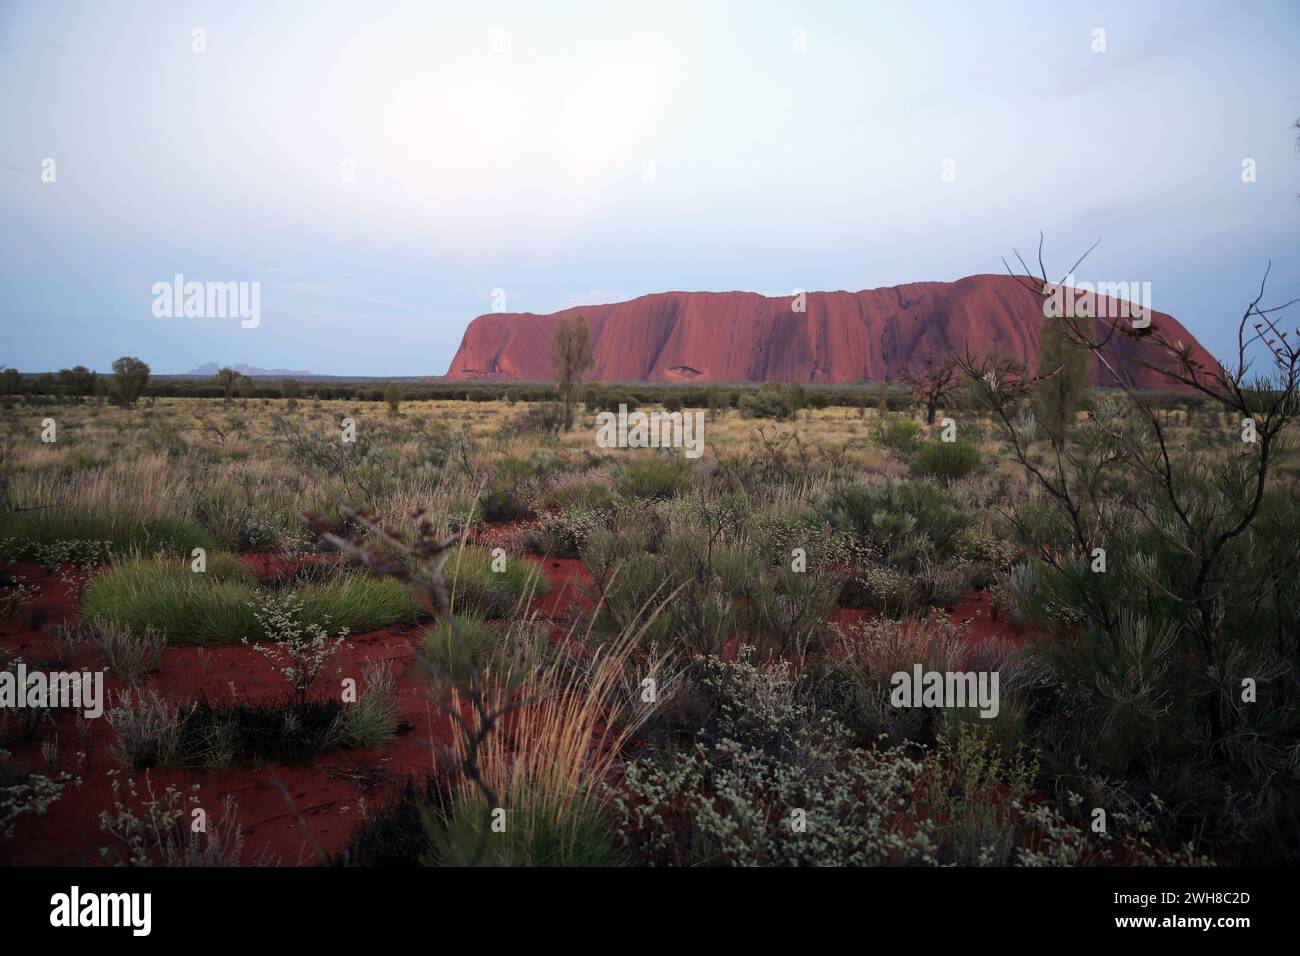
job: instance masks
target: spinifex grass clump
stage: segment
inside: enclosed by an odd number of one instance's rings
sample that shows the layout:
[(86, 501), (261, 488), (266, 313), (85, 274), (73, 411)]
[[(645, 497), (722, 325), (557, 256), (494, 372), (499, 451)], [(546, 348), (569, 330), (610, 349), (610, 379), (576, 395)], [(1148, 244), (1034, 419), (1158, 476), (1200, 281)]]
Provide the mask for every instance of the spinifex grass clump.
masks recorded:
[(422, 861), (438, 864), (557, 865), (614, 863), (615, 857), (604, 822), (600, 784), (610, 773), (619, 750), (643, 718), (633, 709), (631, 688), (627, 686), (628, 664), (645, 628), (631, 628), (588, 657), (577, 661), (562, 651), (545, 652), (541, 643), (507, 634), (495, 654), (463, 644), (441, 648), (446, 641), (489, 643), (481, 623), (457, 627), (452, 616), (453, 595), (444, 577), (459, 554), (452, 539), (435, 537), (432, 522), (422, 518), (418, 538), (409, 545), (361, 514), (372, 543), (367, 548), (329, 531), (320, 519), (308, 518), (336, 545), (378, 573), (411, 582), (444, 623), (431, 637), (438, 652), (430, 663), (450, 686), (450, 701), (440, 703), (459, 732), (454, 746), (461, 772), (450, 782), (446, 799), (420, 809), (426, 840)]
[[(601, 782), (609, 777), (620, 749), (637, 725), (623, 677), (640, 634), (631, 631), (578, 667), (562, 653), (553, 653), (536, 667), (504, 662), (504, 655), (482, 672), (482, 713), (504, 715), (491, 733), (476, 743), (474, 735), (457, 737), (456, 753), (463, 762), (473, 758), (478, 782), (464, 774), (453, 783), (451, 805), (425, 813), (432, 862), (444, 865), (613, 865), (618, 857), (605, 821)], [(453, 690), (452, 706), (458, 713), (469, 703)], [(504, 821), (504, 830), (493, 832), (493, 821)]]
[(451, 591), (453, 605), (457, 613), (481, 616), (487, 618), (502, 618), (527, 605), (534, 598), (547, 594), (549, 587), (539, 568), (523, 559), (497, 556), (478, 548), (461, 548), (451, 555), (445, 567), (447, 583)]
[[(97, 577), (84, 596), (82, 610), (86, 620), (97, 625), (122, 624), (141, 632), (150, 627), (174, 644), (233, 643), (264, 640), (266, 633), (255, 612), (256, 580), (251, 571), (238, 562), (210, 561), (208, 572), (193, 572), (190, 567), (154, 558), (118, 564)], [(300, 617), (307, 624), (345, 628), (351, 633), (363, 633), (413, 618), (418, 607), (404, 588), (394, 581), (378, 581), (363, 575), (343, 573), (328, 582), (302, 584), (294, 592), (301, 606)]]
[(474, 674), (480, 674), (506, 660), (511, 660), (514, 667), (527, 666), (542, 660), (547, 638), (548, 624), (525, 615), (508, 622), (493, 622), (471, 615), (441, 618), (425, 631), (422, 644), (423, 659), (441, 678), (454, 684), (466, 684)]
[(188, 554), (195, 546), (215, 550), (218, 540), (192, 517), (193, 498), (186, 482), (162, 458), (151, 458), (144, 462), (118, 462), (69, 477), (47, 472), (19, 473), (11, 480), (7, 509), (0, 510), (0, 540), (14, 538), (12, 560), (36, 560), (43, 547), (71, 540), (102, 542), (115, 554), (150, 553), (160, 550), (175, 554)]

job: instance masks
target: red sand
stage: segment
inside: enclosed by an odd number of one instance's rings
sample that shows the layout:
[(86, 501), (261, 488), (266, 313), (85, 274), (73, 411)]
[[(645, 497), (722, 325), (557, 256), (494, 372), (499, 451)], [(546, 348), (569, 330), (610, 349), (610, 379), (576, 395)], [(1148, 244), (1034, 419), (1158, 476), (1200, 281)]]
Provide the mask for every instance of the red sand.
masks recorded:
[[(362, 798), (371, 808), (382, 804), (397, 782), (409, 774), (422, 775), (434, 766), (434, 753), (447, 747), (453, 738), (449, 718), (429, 697), (417, 657), (419, 625), (349, 636), (334, 661), (344, 677), (361, 678), (361, 664), (372, 657), (390, 660), (398, 680), (400, 733), (380, 750), (336, 749), (322, 754), (309, 766), (266, 765), (259, 768), (236, 768), (220, 778), (194, 771), (150, 771), (149, 778), (158, 794), (170, 783), (183, 790), (199, 782), (201, 803), (211, 817), (219, 815), (221, 799), (229, 794), (238, 805), (246, 864), (267, 854), (283, 865), (312, 864), (345, 848), (359, 817)], [(113, 808), (108, 769), (115, 765), (110, 746), (112, 731), (104, 718), (93, 722), (95, 740), (89, 769), (82, 765), (71, 711), (54, 711), (54, 726), (43, 724), (34, 740), (10, 746), (21, 766), (36, 770), (41, 765), (40, 744), (58, 730), (58, 767), (82, 778), (80, 786), (69, 785), (44, 815), (21, 818), (12, 841), (0, 843), (0, 865), (79, 865), (100, 863), (99, 847), (109, 846), (111, 838), (99, 830), (99, 812)], [(239, 645), (168, 647), (153, 682), (168, 699), (179, 702), (205, 695), (210, 701), (275, 699), (284, 692), (284, 681), (258, 651)], [(77, 616), (66, 585), (37, 566), (24, 564), (9, 569), (41, 587), (35, 603), (0, 625), (0, 642), (11, 655), (21, 656), (29, 666), (55, 670), (54, 627)], [(563, 640), (577, 611), (591, 610), (590, 576), (580, 559), (524, 557), (541, 565), (551, 591), (533, 603), (534, 614), (553, 623), (552, 637)], [(1009, 628), (989, 618), (986, 595), (975, 595), (948, 611), (956, 620), (969, 623), (971, 640), (1014, 637)], [(97, 669), (103, 665), (95, 648), (84, 644), (60, 670)], [(244, 555), (245, 561), (262, 575), (291, 573), (293, 568), (267, 555)], [(844, 623), (870, 615), (841, 609), (834, 618)], [(105, 694), (119, 686), (107, 677)]]
[[(330, 681), (353, 677), (361, 687), (361, 662), (374, 658), (390, 660), (398, 680), (399, 719), (406, 725), (382, 750), (337, 749), (321, 754), (311, 766), (268, 765), (259, 769), (235, 768), (221, 778), (193, 771), (150, 771), (149, 778), (158, 794), (170, 783), (182, 789), (199, 782), (201, 805), (211, 816), (219, 816), (221, 799), (230, 794), (238, 805), (246, 862), (253, 862), (265, 851), (286, 865), (317, 862), (318, 851), (334, 854), (344, 849), (358, 818), (361, 797), (372, 807), (383, 800), (381, 787), (412, 773), (421, 775), (433, 766), (432, 749), (445, 747), (452, 738), (447, 716), (429, 701), (415, 654), (419, 644), (419, 628), (410, 627), (350, 636), (332, 661), (342, 672)], [(95, 739), (90, 770), (81, 766), (72, 711), (54, 711), (60, 747), (58, 768), (83, 778), (80, 786), (69, 785), (44, 815), (21, 818), (11, 847), (0, 846), (0, 863), (24, 865), (80, 865), (100, 862), (99, 847), (110, 845), (111, 838), (99, 830), (99, 811), (113, 808), (108, 769), (115, 764), (110, 751), (111, 729), (104, 718), (93, 722)], [(238, 645), (167, 647), (153, 682), (170, 701), (182, 702), (204, 695), (211, 701), (276, 699), (284, 693), (284, 681), (260, 652)], [(55, 623), (76, 617), (63, 583), (28, 564), (14, 569), (42, 587), (34, 606), (50, 615), (41, 631), (28, 630), (23, 623), (27, 608), (0, 630), (0, 642), (32, 667), (55, 658), (52, 636)], [(22, 765), (34, 770), (41, 765), (40, 743), (52, 734), (47, 722), (34, 740), (14, 751)], [(62, 669), (98, 669), (103, 665), (93, 647), (83, 645)], [(261, 571), (269, 565), (265, 555), (249, 555), (248, 563)], [(120, 688), (111, 678), (105, 678), (105, 695)], [(288, 790), (292, 807), (276, 784)], [(295, 809), (306, 824), (305, 830), (295, 816)], [(144, 773), (135, 776), (143, 787)]]

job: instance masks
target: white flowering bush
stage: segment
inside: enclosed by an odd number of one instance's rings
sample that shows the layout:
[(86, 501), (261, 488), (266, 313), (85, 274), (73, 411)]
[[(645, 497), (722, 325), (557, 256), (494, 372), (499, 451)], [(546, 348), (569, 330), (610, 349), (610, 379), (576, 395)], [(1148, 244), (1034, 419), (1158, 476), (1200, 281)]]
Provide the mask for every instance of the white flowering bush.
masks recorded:
[[(325, 625), (301, 621), (303, 605), (294, 592), (261, 591), (254, 603), (254, 614), (266, 637), (266, 642), (251, 645), (270, 662), (285, 680), (293, 696), (301, 703), (305, 703), (315, 683), (324, 672), (349, 632), (346, 627), (331, 637)], [(245, 637), (241, 643), (249, 645), (250, 641)]]
[(177, 756), (184, 714), (152, 687), (138, 687), (121, 691), (117, 696), (117, 704), (108, 709), (105, 716), (115, 735), (113, 749), (115, 757), (123, 766), (140, 769), (159, 763), (165, 766), (173, 763)]
[(629, 764), (621, 792), (613, 798), (623, 846), (639, 854), (642, 862), (676, 865), (787, 866), (815, 865), (830, 866), (924, 863), (933, 862), (932, 823), (914, 818), (908, 811), (922, 766), (899, 750), (849, 751), (841, 762), (810, 775), (802, 766), (726, 737), (710, 745), (701, 743), (664, 766)]
[(31, 551), (34, 558), (46, 571), (51, 573), (61, 566), (70, 565), (85, 572), (103, 560), (111, 547), (111, 542), (95, 540), (73, 539), (66, 539), (32, 546)]
[(697, 663), (694, 679), (715, 706), (688, 750), (669, 752), (657, 760), (631, 762), (610, 797), (622, 846), (645, 863), (673, 865), (871, 865), (931, 862), (934, 849), (931, 824), (910, 813), (923, 766), (900, 749), (873, 751), (847, 748), (847, 734), (833, 719), (802, 702), (797, 680), (786, 662), (764, 670), (744, 659), (729, 663), (712, 656)]
[(523, 532), (522, 542), (527, 551), (559, 557), (578, 557), (586, 547), (591, 535), (605, 526), (605, 515), (601, 512), (584, 508), (574, 508), (539, 515), (538, 519)]
[(244, 517), (239, 533), (239, 545), (241, 550), (248, 551), (270, 550), (276, 546), (280, 537), (280, 529), (278, 524), (271, 516), (249, 511)]
[(44, 814), (51, 804), (58, 800), (69, 783), (80, 785), (80, 778), (75, 778), (65, 771), (52, 775), (22, 772), (13, 762), (9, 751), (0, 749), (0, 836), (9, 839), (14, 836), (15, 824), (24, 817)]
[[(1016, 808), (1029, 834), (1026, 844), (1015, 848), (1014, 863), (1024, 866), (1124, 865), (1161, 867), (1180, 866), (1213, 866), (1211, 859), (1188, 842), (1171, 849), (1154, 844), (1148, 835), (1150, 823), (1144, 816), (1132, 816), (1120, 811), (1109, 814), (1109, 830), (1097, 833), (1071, 823), (1055, 808), (1046, 804), (1018, 802)], [(1112, 829), (1125, 833), (1122, 837), (1110, 835)], [(1069, 794), (1070, 801), (1076, 802), (1081, 798), (1076, 794)]]
[(886, 564), (873, 564), (865, 567), (846, 582), (843, 597), (844, 603), (850, 606), (871, 608), (885, 612), (899, 613), (915, 607), (920, 599), (920, 587), (918, 581), (911, 575)]
[(203, 832), (194, 832), (191, 823), (193, 812), (200, 808), (199, 785), (194, 783), (186, 793), (170, 783), (161, 793), (156, 792), (146, 772), (142, 789), (134, 778), (123, 776), (118, 770), (110, 770), (113, 799), (113, 809), (99, 812), (100, 829), (113, 839), (113, 846), (100, 848), (101, 860), (120, 866), (239, 866), (243, 842), (233, 798), (224, 797), (220, 816), (208, 815)]
[(0, 593), (0, 618), (7, 620), (12, 620), (20, 609), (33, 603), (39, 593), (39, 585), (31, 583), (23, 575), (13, 575), (11, 584)]

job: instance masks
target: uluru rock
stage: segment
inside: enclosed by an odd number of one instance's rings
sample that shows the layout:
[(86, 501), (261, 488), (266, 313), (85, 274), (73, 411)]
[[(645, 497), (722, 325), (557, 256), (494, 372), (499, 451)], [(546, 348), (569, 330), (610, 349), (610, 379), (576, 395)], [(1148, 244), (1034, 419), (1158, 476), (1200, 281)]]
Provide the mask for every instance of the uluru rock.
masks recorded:
[[(952, 282), (923, 282), (866, 291), (806, 293), (806, 311), (796, 313), (792, 297), (770, 297), (748, 292), (667, 292), (643, 296), (626, 302), (574, 308), (555, 314), (489, 313), (472, 320), (445, 377), (460, 379), (548, 380), (553, 377), (550, 343), (557, 316), (582, 312), (588, 320), (596, 365), (583, 377), (603, 381), (793, 381), (813, 383), (895, 380), (929, 354), (997, 352), (1017, 356), (1033, 368), (1043, 318), (1042, 299), (1011, 275), (976, 275)], [(1118, 371), (1133, 385), (1144, 388), (1170, 387), (1167, 378), (1132, 362), (1140, 354), (1155, 362), (1159, 353), (1144, 339), (1125, 337), (1115, 344)], [(1193, 347), (1193, 357), (1212, 370), (1219, 365), (1172, 316), (1152, 311), (1150, 328)], [(1099, 364), (1094, 374), (1097, 384), (1116, 384)]]

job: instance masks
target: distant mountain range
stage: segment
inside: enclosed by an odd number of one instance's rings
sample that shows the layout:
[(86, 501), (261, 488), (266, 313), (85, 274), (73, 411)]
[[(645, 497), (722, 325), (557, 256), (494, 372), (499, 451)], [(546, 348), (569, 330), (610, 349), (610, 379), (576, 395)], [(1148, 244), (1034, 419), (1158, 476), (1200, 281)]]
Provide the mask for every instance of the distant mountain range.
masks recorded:
[[(1010, 275), (977, 275), (950, 282), (923, 282), (858, 292), (808, 292), (804, 311), (796, 311), (791, 297), (770, 297), (748, 292), (663, 292), (625, 302), (566, 309), (563, 314), (583, 313), (588, 321), (595, 362), (585, 379), (609, 381), (790, 381), (820, 383), (897, 380), (905, 371), (920, 366), (927, 354), (1003, 352), (1034, 365), (1044, 318), (1042, 300)], [(494, 313), (473, 318), (444, 378), (453, 379), (544, 380), (553, 377), (551, 341), (558, 315)], [(1156, 360), (1144, 339), (1125, 338), (1116, 344), (1117, 372), (1137, 387), (1169, 387), (1166, 378), (1135, 360)], [(1217, 368), (1216, 360), (1170, 315), (1152, 310), (1150, 323), (1171, 341), (1182, 340), (1206, 368)], [(1098, 363), (1093, 381), (1104, 386), (1115, 383)]]
[(250, 377), (304, 377), (313, 376), (312, 372), (304, 370), (294, 370), (278, 368), (266, 369), (242, 363), (238, 363), (227, 366), (222, 366), (215, 362), (209, 362), (185, 373), (186, 375), (208, 377), (216, 375), (221, 368), (228, 367), (241, 374)]

